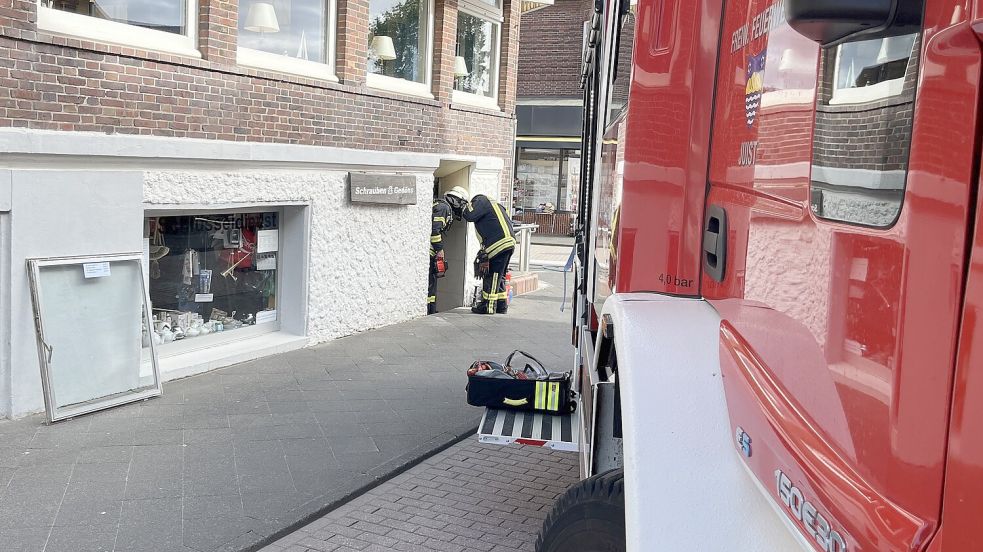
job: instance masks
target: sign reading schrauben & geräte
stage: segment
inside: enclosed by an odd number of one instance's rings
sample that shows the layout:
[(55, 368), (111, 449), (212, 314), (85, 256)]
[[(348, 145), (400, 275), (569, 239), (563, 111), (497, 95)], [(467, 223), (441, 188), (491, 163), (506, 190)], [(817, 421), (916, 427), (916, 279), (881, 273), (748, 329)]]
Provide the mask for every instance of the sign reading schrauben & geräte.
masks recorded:
[(409, 205), (415, 205), (417, 201), (416, 177), (409, 175), (395, 175), (349, 172), (350, 198), (351, 203), (363, 203)]

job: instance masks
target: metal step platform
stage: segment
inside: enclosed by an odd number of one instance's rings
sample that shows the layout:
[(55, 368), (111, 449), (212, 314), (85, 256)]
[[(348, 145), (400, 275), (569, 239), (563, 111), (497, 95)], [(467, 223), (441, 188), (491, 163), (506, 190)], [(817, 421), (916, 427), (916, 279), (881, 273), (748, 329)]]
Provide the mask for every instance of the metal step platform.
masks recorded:
[(504, 445), (515, 443), (525, 445), (546, 447), (560, 451), (579, 452), (580, 420), (577, 412), (565, 415), (555, 415), (509, 410), (502, 410), (487, 408), (479, 426), (478, 433), (479, 442)]

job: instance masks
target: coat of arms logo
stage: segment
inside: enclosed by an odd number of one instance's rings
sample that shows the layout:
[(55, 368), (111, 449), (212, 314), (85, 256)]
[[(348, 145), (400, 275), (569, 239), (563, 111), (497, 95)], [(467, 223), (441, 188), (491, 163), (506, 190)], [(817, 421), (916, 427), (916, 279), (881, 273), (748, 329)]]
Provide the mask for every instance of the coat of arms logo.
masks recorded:
[(745, 94), (746, 121), (749, 128), (753, 126), (760, 106), (763, 89), (763, 82), (766, 59), (766, 52), (764, 49), (761, 53), (749, 56), (747, 67), (747, 78)]

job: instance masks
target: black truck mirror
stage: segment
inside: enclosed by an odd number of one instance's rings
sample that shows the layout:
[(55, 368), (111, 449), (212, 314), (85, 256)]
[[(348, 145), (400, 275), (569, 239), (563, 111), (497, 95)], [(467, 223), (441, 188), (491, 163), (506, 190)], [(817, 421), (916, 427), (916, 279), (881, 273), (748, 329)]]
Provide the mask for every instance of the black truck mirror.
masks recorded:
[(823, 46), (832, 46), (840, 43), (908, 34), (920, 31), (924, 0), (785, 0), (784, 4), (787, 20), (790, 26), (799, 33)]

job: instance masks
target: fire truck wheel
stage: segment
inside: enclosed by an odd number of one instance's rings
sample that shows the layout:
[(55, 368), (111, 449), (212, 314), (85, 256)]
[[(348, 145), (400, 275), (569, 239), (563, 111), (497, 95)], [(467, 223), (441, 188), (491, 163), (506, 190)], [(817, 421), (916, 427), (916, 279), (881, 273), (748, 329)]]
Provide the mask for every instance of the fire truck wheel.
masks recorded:
[(623, 469), (617, 469), (593, 476), (570, 488), (556, 503), (545, 521), (536, 546), (536, 552), (622, 552), (626, 551)]

